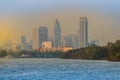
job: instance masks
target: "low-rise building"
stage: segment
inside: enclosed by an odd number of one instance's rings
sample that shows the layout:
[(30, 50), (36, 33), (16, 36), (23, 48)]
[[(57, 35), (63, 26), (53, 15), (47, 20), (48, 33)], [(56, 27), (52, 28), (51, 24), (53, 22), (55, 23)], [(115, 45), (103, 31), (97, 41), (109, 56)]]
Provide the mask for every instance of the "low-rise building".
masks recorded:
[(72, 47), (63, 47), (62, 50), (64, 52), (66, 52), (73, 49)]
[(51, 41), (45, 41), (47, 42), (42, 42), (42, 47), (41, 51), (43, 52), (47, 52), (52, 51), (53, 46)]

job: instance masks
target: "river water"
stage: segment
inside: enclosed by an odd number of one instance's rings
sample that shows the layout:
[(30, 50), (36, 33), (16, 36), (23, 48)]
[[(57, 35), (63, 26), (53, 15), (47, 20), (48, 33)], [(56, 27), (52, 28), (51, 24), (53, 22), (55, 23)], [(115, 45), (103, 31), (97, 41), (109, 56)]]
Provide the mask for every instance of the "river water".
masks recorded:
[(49, 58), (18, 58), (20, 59), (14, 58), (10, 59), (8, 58), (0, 59), (0, 80), (120, 80), (120, 62), (114, 62), (91, 60), (67, 59)]

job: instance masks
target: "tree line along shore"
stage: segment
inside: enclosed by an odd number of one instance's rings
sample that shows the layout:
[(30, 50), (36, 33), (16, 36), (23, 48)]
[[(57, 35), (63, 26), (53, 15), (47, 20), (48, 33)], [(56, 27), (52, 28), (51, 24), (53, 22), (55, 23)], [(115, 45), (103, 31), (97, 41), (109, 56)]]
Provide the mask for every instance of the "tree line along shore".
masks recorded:
[(25, 50), (21, 51), (15, 52), (3, 50), (0, 50), (0, 58), (8, 57), (11, 58), (54, 58), (69, 59), (79, 59), (94, 60), (101, 60), (116, 61), (120, 61), (120, 40), (117, 40), (115, 43), (109, 42), (108, 43), (106, 46), (98, 46), (94, 45), (86, 47), (87, 48), (76, 49), (65, 52), (58, 51), (54, 52), (45, 52), (29, 51), (23, 51)]

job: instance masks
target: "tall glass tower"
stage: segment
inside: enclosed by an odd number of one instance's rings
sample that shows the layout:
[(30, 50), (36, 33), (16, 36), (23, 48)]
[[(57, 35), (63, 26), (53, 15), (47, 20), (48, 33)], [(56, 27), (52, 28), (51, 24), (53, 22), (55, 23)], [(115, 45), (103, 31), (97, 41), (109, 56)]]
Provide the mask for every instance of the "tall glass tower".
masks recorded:
[(79, 40), (80, 48), (83, 48), (88, 46), (88, 22), (87, 17), (81, 17), (80, 20), (80, 27), (79, 31), (80, 29), (79, 33), (80, 37), (79, 35)]
[(60, 22), (56, 19), (54, 30), (54, 47), (61, 47), (61, 33)]
[(48, 39), (48, 28), (43, 26), (43, 27), (34, 28), (33, 31), (33, 50), (36, 50), (42, 47), (42, 42), (49, 40)]
[(24, 45), (26, 44), (26, 36), (22, 35), (21, 36), (21, 44), (25, 44)]

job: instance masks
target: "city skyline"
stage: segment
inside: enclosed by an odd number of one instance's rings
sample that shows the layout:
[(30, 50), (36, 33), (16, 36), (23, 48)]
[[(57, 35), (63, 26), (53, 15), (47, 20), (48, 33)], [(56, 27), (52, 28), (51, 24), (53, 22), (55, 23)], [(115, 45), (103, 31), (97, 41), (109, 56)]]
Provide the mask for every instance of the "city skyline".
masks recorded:
[[(41, 1), (35, 0), (31, 0), (19, 1), (14, 0), (10, 1), (0, 1), (1, 5), (0, 6), (0, 37), (1, 35), (0, 42), (2, 42), (7, 39), (15, 42), (20, 42), (20, 37), (22, 34), (26, 35), (28, 39), (26, 40), (30, 40), (32, 39), (32, 35), (31, 32), (34, 27), (44, 26), (48, 27), (49, 31), (49, 35), (51, 35), (53, 36), (54, 21), (57, 19), (55, 18), (59, 19), (59, 20), (61, 24), (62, 36), (72, 34), (77, 34), (77, 30), (79, 26), (79, 18), (83, 16), (85, 16), (88, 18), (89, 22), (89, 32), (88, 30), (89, 36), (89, 40), (97, 39), (100, 41), (100, 45), (104, 45), (107, 44), (108, 41), (114, 42), (116, 40), (120, 38), (120, 26), (119, 28), (120, 22), (119, 24), (120, 18), (119, 14), (120, 12), (120, 8), (119, 10), (120, 4), (119, 6), (120, 1), (115, 1), (109, 0), (103, 1), (105, 0), (90, 0), (92, 1), (84, 0), (65, 0), (67, 1), (61, 0), (57, 0), (59, 1), (53, 0), (39, 0)], [(66, 3), (70, 2), (69, 3), (69, 4)], [(108, 3), (109, 1), (109, 5)]]
[[(3, 41), (5, 42), (9, 41), (7, 42), (12, 41), (10, 42), (19, 44), (21, 43), (20, 36), (23, 37), (21, 36), (25, 36), (28, 38), (30, 37), (24, 34), (24, 35), (23, 34), (23, 33), (17, 37), (19, 37), (19, 40), (16, 40), (15, 42), (9, 39), (10, 38), (5, 38), (7, 39)], [(77, 29), (76, 29), (75, 33), (71, 33), (73, 32), (63, 35), (61, 35), (61, 37), (64, 36), (74, 35), (78, 35), (79, 37), (78, 33), (79, 34), (78, 32), (80, 28), (80, 22), (77, 28), (76, 26)], [(52, 38), (54, 39), (55, 35), (54, 37), (55, 33), (54, 32), (56, 30), (54, 30), (56, 23), (55, 23), (52, 29), (53, 29), (53, 32), (50, 32), (50, 29), (48, 32), (48, 38)], [(95, 40), (99, 38), (91, 38), (86, 40), (88, 41), (86, 42), (90, 42), (91, 40)], [(33, 28), (37, 28), (46, 27), (48, 29), (50, 28), (46, 26), (38, 26)], [(26, 40), (28, 42), (32, 40), (33, 40), (33, 34), (31, 38)], [(55, 22), (59, 22), (57, 18), (56, 18)], [(61, 32), (65, 31), (62, 29), (60, 32)], [(90, 30), (86, 31), (89, 32), (89, 31)], [(104, 45), (106, 45), (105, 43)], [(80, 18), (81, 18), (81, 17), (80, 16)], [(60, 23), (59, 24), (60, 26)], [(88, 24), (87, 23), (87, 25), (88, 25)], [(80, 32), (81, 32), (81, 31), (80, 30)], [(32, 32), (31, 31), (31, 33), (32, 33)], [(50, 33), (52, 34), (49, 34)], [(62, 34), (63, 33), (61, 33), (61, 34)], [(87, 34), (88, 36), (88, 33)], [(48, 40), (49, 40), (50, 39), (48, 39)], [(87, 43), (87, 45), (88, 45), (88, 44)], [(62, 31), (62, 30), (63, 30), (63, 31)]]

